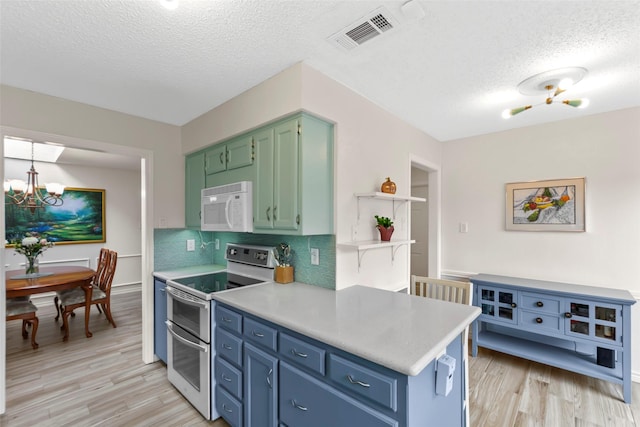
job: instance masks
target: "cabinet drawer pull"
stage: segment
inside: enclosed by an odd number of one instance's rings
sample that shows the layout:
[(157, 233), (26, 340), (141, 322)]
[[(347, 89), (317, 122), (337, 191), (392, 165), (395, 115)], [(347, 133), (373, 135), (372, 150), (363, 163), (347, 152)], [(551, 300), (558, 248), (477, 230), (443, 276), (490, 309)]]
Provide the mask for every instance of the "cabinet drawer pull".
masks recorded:
[(292, 398), (291, 402), (294, 407), (298, 409), (303, 411), (307, 411), (308, 409), (307, 407), (300, 405), (294, 400)]
[(572, 316), (573, 315), (569, 312), (565, 312), (564, 314), (565, 318), (571, 318)]
[(291, 353), (296, 356), (303, 358), (307, 358), (308, 356), (307, 354), (300, 352), (298, 352), (294, 347), (292, 350), (291, 348)]
[(271, 387), (272, 389), (271, 379), (270, 377), (273, 372), (273, 369), (270, 369), (266, 377), (266, 381), (270, 389)]
[(370, 384), (366, 383), (361, 381), (355, 380), (350, 376), (352, 375), (347, 375), (347, 378), (351, 384), (356, 384), (366, 388), (370, 387)]
[(229, 323), (233, 320), (231, 319), (223, 316), (222, 319), (225, 323)]
[(227, 382), (231, 382), (232, 380), (232, 379), (227, 377), (223, 372), (221, 375), (221, 376), (223, 380)]
[(271, 221), (270, 213), (271, 207), (269, 207), (271, 206), (267, 207), (266, 213), (267, 221)]
[(536, 302), (536, 306), (539, 307), (543, 307), (544, 305), (545, 304), (541, 301), (537, 301), (539, 302)]
[(256, 337), (263, 338), (264, 336), (264, 334), (254, 331), (252, 331), (252, 335)]
[(221, 152), (219, 158), (221, 164), (224, 164), (224, 154), (225, 153)]
[(538, 317), (535, 319), (536, 323), (541, 324), (543, 323), (543, 319), (539, 317)]
[(274, 206), (273, 211), (273, 218), (275, 222), (277, 220), (277, 216), (276, 214), (277, 210), (277, 206)]
[(222, 346), (224, 349), (231, 350), (232, 348), (231, 346), (225, 343), (223, 343)]
[(233, 410), (228, 408), (226, 404), (224, 402), (222, 406), (225, 411), (229, 413), (233, 413)]

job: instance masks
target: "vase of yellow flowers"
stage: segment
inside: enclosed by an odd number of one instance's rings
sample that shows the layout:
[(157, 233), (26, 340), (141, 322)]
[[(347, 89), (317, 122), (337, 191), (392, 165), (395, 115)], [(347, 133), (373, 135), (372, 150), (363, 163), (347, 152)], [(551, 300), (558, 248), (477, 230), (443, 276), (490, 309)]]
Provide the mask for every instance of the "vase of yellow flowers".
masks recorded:
[(45, 238), (39, 237), (37, 233), (26, 233), (25, 238), (13, 241), (15, 252), (24, 255), (26, 259), (25, 264), (25, 273), (28, 275), (36, 275), (39, 271), (39, 264), (38, 257), (47, 249), (53, 246), (54, 242), (50, 242)]

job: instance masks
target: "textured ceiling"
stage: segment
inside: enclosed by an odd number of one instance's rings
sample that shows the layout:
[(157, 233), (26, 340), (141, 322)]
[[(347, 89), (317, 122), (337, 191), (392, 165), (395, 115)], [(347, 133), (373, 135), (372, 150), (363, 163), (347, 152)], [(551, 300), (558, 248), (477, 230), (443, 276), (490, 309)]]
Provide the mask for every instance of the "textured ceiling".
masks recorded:
[[(439, 140), (444, 141), (640, 105), (640, 1), (530, 1), (512, 0), (490, 1), (415, 1), (426, 13), (420, 20), (403, 14), (401, 7), (407, 1), (349, 1), (181, 0), (178, 10), (165, 10), (157, 0), (25, 1), (0, 0), (0, 83), (177, 125), (182, 125), (296, 63), (303, 61)], [(535, 73), (568, 66), (581, 66), (590, 70), (585, 79), (565, 93), (568, 98), (589, 97), (592, 104), (585, 110), (557, 104), (537, 107), (504, 121), (499, 114), (505, 109), (543, 101), (544, 95), (534, 97), (518, 94), (516, 84)], [(382, 5), (399, 24), (394, 29), (348, 53), (328, 42), (326, 38)]]

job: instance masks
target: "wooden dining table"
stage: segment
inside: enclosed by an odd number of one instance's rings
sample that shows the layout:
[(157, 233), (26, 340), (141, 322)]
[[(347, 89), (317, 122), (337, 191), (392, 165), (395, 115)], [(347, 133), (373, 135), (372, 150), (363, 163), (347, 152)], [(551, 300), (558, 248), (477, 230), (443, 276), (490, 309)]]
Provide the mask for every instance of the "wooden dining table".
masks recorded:
[[(6, 299), (17, 297), (27, 296), (39, 293), (53, 292), (80, 287), (84, 290), (86, 303), (85, 310), (85, 331), (88, 338), (93, 336), (89, 329), (89, 325), (92, 291), (92, 287), (91, 282), (96, 272), (90, 268), (78, 266), (59, 266), (55, 267), (42, 267), (39, 269), (40, 277), (25, 277), (24, 270), (14, 270), (6, 271), (5, 275), (6, 279)], [(69, 337), (69, 328), (67, 323), (63, 320), (63, 325), (65, 333), (62, 341), (67, 341)]]

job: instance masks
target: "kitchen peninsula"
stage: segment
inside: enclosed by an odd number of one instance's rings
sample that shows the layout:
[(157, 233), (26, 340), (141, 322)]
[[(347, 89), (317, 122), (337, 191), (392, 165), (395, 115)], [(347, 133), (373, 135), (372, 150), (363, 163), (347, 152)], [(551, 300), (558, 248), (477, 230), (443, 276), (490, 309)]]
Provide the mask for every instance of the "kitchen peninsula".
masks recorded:
[(464, 372), (467, 361), (462, 340), (464, 329), (481, 313), (478, 308), (355, 285), (338, 292), (300, 283), (287, 284), (267, 283), (213, 294), (215, 302), (216, 370), (215, 403), (218, 413), (232, 425), (252, 426), (258, 423), (313, 426), (426, 426), (436, 420), (439, 426), (465, 426), (466, 414)]

